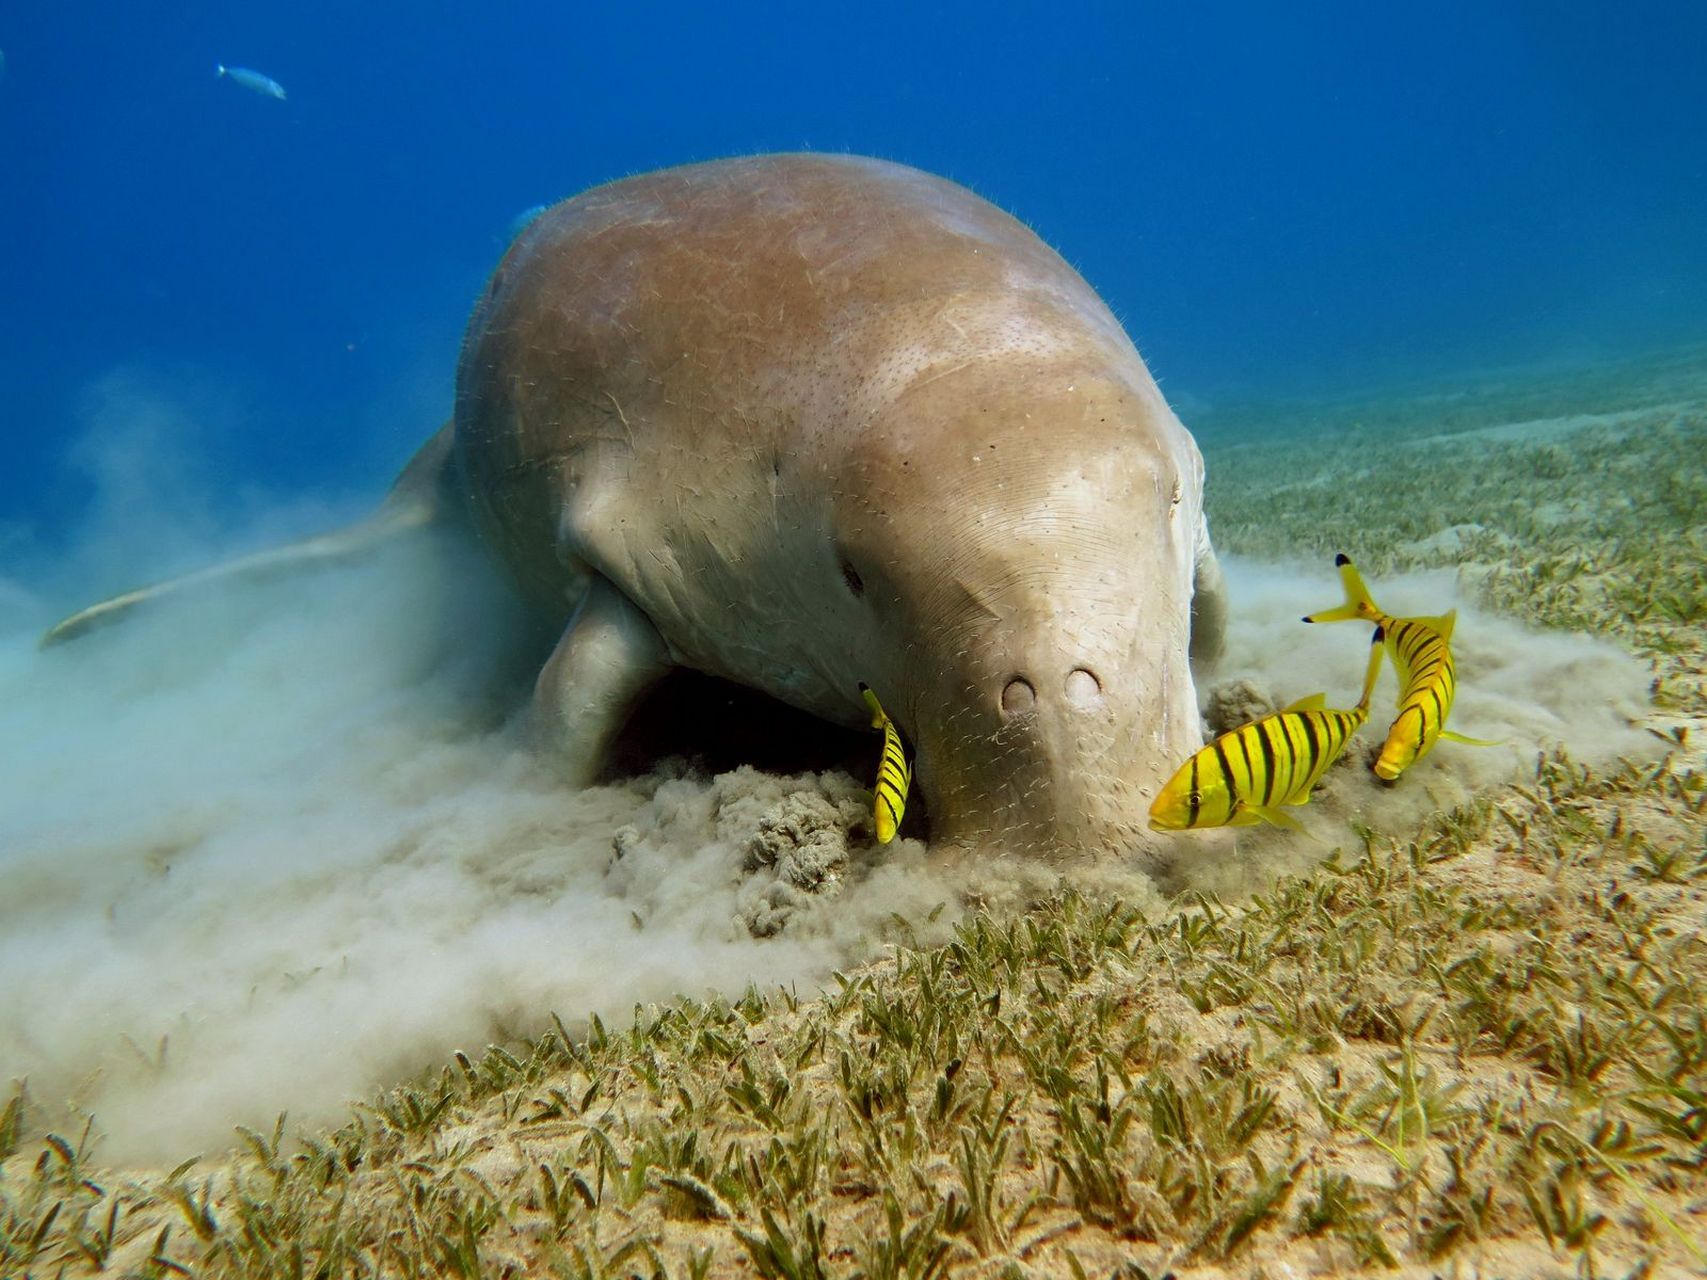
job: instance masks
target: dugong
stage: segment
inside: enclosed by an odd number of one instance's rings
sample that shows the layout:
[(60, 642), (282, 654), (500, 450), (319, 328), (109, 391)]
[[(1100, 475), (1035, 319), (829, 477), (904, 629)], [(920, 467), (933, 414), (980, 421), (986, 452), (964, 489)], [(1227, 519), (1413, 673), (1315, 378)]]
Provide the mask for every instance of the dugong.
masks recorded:
[(1150, 799), (1203, 740), (1192, 673), (1220, 650), (1227, 602), (1203, 514), (1203, 459), (1113, 314), (1083, 279), (1026, 226), (959, 185), (901, 165), (843, 155), (784, 153), (665, 169), (599, 186), (542, 212), (510, 245), (470, 319), (459, 360), (453, 417), (406, 468), (380, 512), (363, 525), (92, 607), (47, 634), (53, 643), (180, 584), (344, 557), (421, 524), (458, 524), (475, 534), (559, 641), (534, 684), (532, 723), (570, 785), (594, 781), (629, 714), (657, 680), (681, 667), (724, 678), (851, 729), (870, 723), (860, 684), (871, 687), (911, 745), (934, 851), (1015, 851), (1057, 861), (1142, 852)]

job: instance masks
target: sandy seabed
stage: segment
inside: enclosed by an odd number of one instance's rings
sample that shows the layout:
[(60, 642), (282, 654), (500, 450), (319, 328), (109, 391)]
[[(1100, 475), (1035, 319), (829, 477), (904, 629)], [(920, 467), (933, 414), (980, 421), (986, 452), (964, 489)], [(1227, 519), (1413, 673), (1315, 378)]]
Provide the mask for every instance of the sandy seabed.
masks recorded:
[[(1493, 388), (1467, 402), (1332, 407), (1274, 437), (1227, 418), (1204, 432), (1213, 531), (1227, 558), (1235, 614), (1226, 661), (1203, 691), (1275, 705), (1321, 689), (1342, 706), (1354, 699), (1367, 637), (1359, 626), (1302, 628), (1297, 615), (1338, 602), (1333, 552), (1353, 554), (1383, 607), (1399, 615), (1457, 609), (1458, 729), (1504, 746), (1444, 746), (1392, 788), (1360, 767), (1393, 705), (1389, 671), (1360, 744), (1301, 814), (1308, 832), (1250, 831), (1233, 856), (1199, 858), (1185, 836), (1162, 884), (1118, 870), (1061, 885), (1035, 867), (942, 868), (916, 840), (877, 850), (864, 830), (864, 780), (842, 774), (699, 773), (677, 763), (614, 786), (567, 795), (521, 746), (465, 624), (501, 607), (428, 546), (405, 547), (364, 568), (196, 601), (43, 655), (20, 624), (0, 655), (0, 1080), (19, 1080), (0, 1132), (0, 1259), (44, 1275), (114, 1266), (254, 1274), (299, 1248), (348, 1272), (566, 1267), (578, 1274), (753, 1269), (768, 1275), (938, 1269), (1070, 1273), (1133, 1261), (1153, 1275), (1323, 1275), (1389, 1264), (1416, 1274), (1688, 1273), (1704, 1267), (1703, 1060), (1689, 1058), (1686, 996), (1703, 992), (1701, 797), (1707, 463), (1707, 408), (1676, 369), (1539, 411), (1534, 388)], [(1498, 995), (1519, 1029), (1498, 1049), (1449, 977), (1357, 965), (1325, 924), (1274, 907), (1296, 885), (1395, 920), (1383, 947), (1401, 952), (1449, 922), (1474, 940), (1451, 964), (1524, 958), (1529, 988)], [(1624, 930), (1616, 895), (1638, 900), (1657, 957), (1646, 1066), (1659, 1071), (1669, 1034), (1677, 1067), (1658, 1084), (1593, 1030), (1597, 1003), (1524, 950), (1535, 936), (1594, 947)], [(1242, 918), (1303, 942), (1266, 970), (1214, 940)], [(1000, 976), (1014, 911), (1035, 901), (1030, 980)], [(317, 1237), (314, 1182), (343, 1190), (348, 1235)], [(0, 602), (18, 624), (42, 619), (40, 591), (12, 582)], [(809, 1170), (774, 1155), (810, 1132), (821, 1149)], [(1407, 887), (1403, 905), (1369, 870), (1386, 857)], [(1062, 1081), (1026, 1058), (1054, 1035)], [(471, 612), (431, 626), (448, 584)], [(344, 1126), (350, 1100), (409, 1079)], [(749, 985), (798, 994), (730, 1010)], [(1321, 982), (1318, 1026), (1298, 985)], [(1431, 915), (1428, 893), (1466, 899)], [(1134, 914), (1095, 926), (1116, 899)], [(1489, 992), (1519, 971), (1489, 969)]]

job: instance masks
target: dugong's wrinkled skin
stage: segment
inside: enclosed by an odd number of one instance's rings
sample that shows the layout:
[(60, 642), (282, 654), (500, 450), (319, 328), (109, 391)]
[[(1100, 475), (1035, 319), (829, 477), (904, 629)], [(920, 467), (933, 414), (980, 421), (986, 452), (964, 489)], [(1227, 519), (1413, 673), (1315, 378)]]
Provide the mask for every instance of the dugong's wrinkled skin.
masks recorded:
[(868, 682), (913, 745), (935, 846), (1011, 849), (1053, 858), (1138, 851), (1150, 798), (1202, 739), (1190, 663), (1216, 654), (1226, 608), (1202, 512), (1203, 461), (1115, 318), (1078, 274), (1022, 224), (955, 184), (894, 164), (841, 156), (778, 154), (654, 172), (591, 190), (540, 215), (513, 244), (471, 320), (459, 365), (454, 423), (414, 464), (495, 550), (535, 606), (565, 629), (536, 686), (535, 717), (573, 782), (591, 780), (637, 698), (676, 665), (724, 677), (849, 727), (868, 723), (857, 683)]

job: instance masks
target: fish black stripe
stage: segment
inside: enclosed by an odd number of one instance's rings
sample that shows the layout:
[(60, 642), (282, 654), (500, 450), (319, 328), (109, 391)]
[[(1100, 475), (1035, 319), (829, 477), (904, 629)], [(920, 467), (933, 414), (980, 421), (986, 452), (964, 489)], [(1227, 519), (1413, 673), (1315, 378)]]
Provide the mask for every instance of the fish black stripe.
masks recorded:
[(1347, 735), (1347, 713), (1335, 711), (1329, 713), (1322, 722), (1323, 734), (1322, 760), (1330, 760), (1336, 756)]
[(1324, 774), (1328, 766), (1337, 756), (1345, 735), (1343, 720), (1344, 713), (1332, 712), (1319, 719), (1318, 723), (1322, 736), (1322, 743), (1318, 758), (1313, 769), (1311, 780), (1312, 784)]
[(1247, 785), (1250, 774), (1250, 757), (1243, 743), (1244, 728), (1224, 734), (1220, 739), (1228, 753), (1227, 757), (1230, 768), (1233, 768), (1232, 749), (1237, 746), (1239, 760), (1242, 767), (1233, 769), (1231, 776), (1237, 790)]
[(1306, 781), (1316, 772), (1316, 767), (1322, 759), (1322, 746), (1314, 714), (1306, 713), (1301, 719), (1301, 727), (1308, 741), (1308, 766), (1305, 773)]
[(1433, 633), (1423, 628), (1418, 627), (1411, 653), (1411, 660), (1414, 665), (1423, 665), (1434, 655), (1438, 642), (1438, 637)]
[(1437, 726), (1443, 726), (1446, 712), (1437, 689), (1431, 686), (1426, 691), (1429, 697), (1433, 700), (1435, 711), (1435, 722)]
[(902, 787), (888, 774), (879, 777), (877, 788), (880, 793), (889, 793), (893, 794), (897, 803), (904, 804), (905, 796)]
[(1233, 777), (1228, 760), (1221, 744), (1219, 737), (1215, 742), (1211, 744), (1221, 770), (1221, 775), (1227, 786), (1227, 792), (1229, 799), (1229, 812), (1227, 816), (1230, 820), (1233, 811), (1237, 806), (1239, 794), (1233, 785)]
[(1308, 795), (1313, 778), (1317, 770), (1318, 752), (1320, 737), (1320, 721), (1312, 712), (1298, 715), (1296, 723), (1299, 740), (1299, 762), (1295, 772), (1289, 799), (1298, 802), (1300, 797)]
[(1328, 741), (1326, 748), (1321, 755), (1321, 769), (1316, 771), (1316, 777), (1320, 778), (1328, 770), (1328, 766), (1340, 757), (1340, 751), (1345, 745), (1345, 738), (1352, 736), (1352, 731), (1345, 724), (1345, 717), (1339, 715), (1333, 725), (1333, 734)]
[[(1264, 738), (1265, 745), (1275, 762), (1270, 783), (1267, 789), (1265, 803), (1273, 803), (1283, 799), (1290, 791), (1294, 762), (1290, 739), (1286, 734), (1283, 724), (1284, 717), (1276, 716), (1257, 722)], [(1270, 737), (1271, 733), (1280, 735), (1280, 740), (1276, 741)], [(1280, 784), (1284, 775), (1285, 785)]]
[(1263, 722), (1259, 721), (1254, 727), (1257, 731), (1256, 735), (1259, 741), (1265, 769), (1262, 802), (1265, 806), (1273, 803), (1277, 769), (1274, 747), (1263, 727)]
[(1328, 766), (1325, 735), (1328, 730), (1328, 719), (1319, 713), (1299, 725), (1309, 738), (1309, 765), (1299, 783), (1296, 794), (1308, 797), (1309, 793)]
[(1297, 742), (1296, 747), (1298, 763), (1294, 773), (1294, 782), (1291, 794), (1295, 796), (1302, 791), (1307, 794), (1309, 779), (1314, 771), (1319, 753), (1319, 720), (1315, 718), (1315, 713), (1301, 713), (1296, 718)]
[(1286, 765), (1286, 783), (1284, 788), (1276, 787), (1276, 802), (1284, 804), (1297, 792), (1299, 782), (1305, 771), (1307, 762), (1303, 759), (1303, 744), (1301, 738), (1293, 732), (1299, 717), (1297, 713), (1289, 713), (1277, 718), (1277, 728), (1283, 738), (1284, 746), (1282, 757)]
[(898, 827), (900, 820), (900, 813), (894, 804), (885, 796), (880, 794), (878, 798), (880, 802), (888, 811), (891, 822)]
[(1188, 796), (1188, 814), (1186, 826), (1191, 827), (1195, 826), (1200, 808), (1201, 798), (1199, 787), (1199, 764), (1201, 755), (1201, 751), (1192, 756), (1190, 763), (1191, 775)]

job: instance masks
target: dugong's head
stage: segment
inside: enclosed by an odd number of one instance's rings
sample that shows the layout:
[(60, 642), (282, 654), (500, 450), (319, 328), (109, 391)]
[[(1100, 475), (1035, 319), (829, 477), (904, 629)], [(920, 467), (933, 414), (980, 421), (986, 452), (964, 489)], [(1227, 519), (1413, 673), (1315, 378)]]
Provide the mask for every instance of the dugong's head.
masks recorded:
[(1139, 853), (1152, 846), (1145, 813), (1162, 783), (1202, 742), (1191, 667), (1194, 570), (1208, 546), (1202, 536), (1202, 456), (1145, 374), (1129, 378), (1087, 365), (1050, 369), (982, 363), (919, 381), (885, 407), (843, 461), (834, 499), (839, 569), (866, 616), (848, 636), (852, 660), (916, 749), (915, 782), (929, 809), (933, 845), (977, 851), (1000, 849), (1054, 859)]

